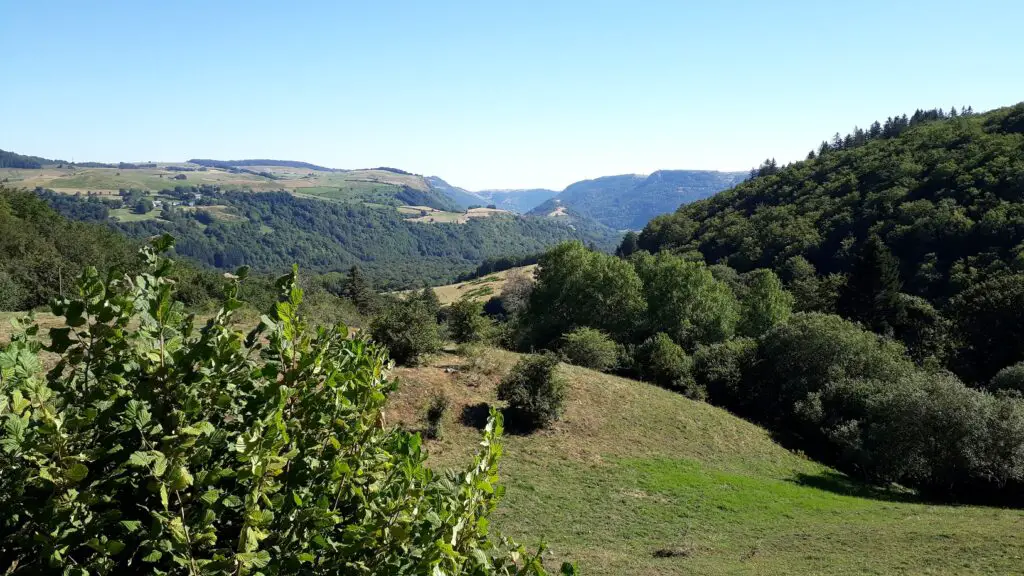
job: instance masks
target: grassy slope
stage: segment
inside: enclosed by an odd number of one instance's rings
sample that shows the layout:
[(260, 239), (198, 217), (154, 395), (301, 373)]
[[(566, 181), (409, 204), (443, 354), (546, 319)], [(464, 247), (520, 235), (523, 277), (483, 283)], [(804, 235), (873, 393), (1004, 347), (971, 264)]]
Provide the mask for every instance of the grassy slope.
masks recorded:
[[(556, 553), (556, 559), (577, 558), (587, 574), (1024, 574), (1024, 512), (989, 508), (939, 506), (910, 501), (907, 495), (876, 492), (776, 445), (767, 432), (724, 411), (649, 385), (566, 366), (570, 389), (567, 413), (552, 430), (529, 436), (507, 435), (502, 473), (508, 492), (495, 517), (499, 529), (532, 543), (543, 537)], [(495, 382), (515, 359), (513, 354), (492, 350), (473, 371), (446, 372), (444, 368), (464, 366), (463, 358), (442, 354), (430, 366), (395, 371), (403, 386), (393, 399), (388, 421), (418, 427), (432, 393), (441, 389), (453, 400), (443, 441), (428, 442), (433, 466), (460, 466), (469, 462), (479, 431), (459, 422), (461, 412), (478, 414), (483, 403), (495, 404)], [(655, 550), (672, 550), (674, 557), (655, 558)]]
[(453, 223), (464, 224), (471, 218), (484, 218), (500, 214), (512, 214), (506, 210), (483, 208), (473, 208), (463, 212), (453, 212), (440, 210), (427, 206), (398, 206), (397, 211), (406, 216), (406, 221), (425, 223)]
[(404, 186), (423, 191), (430, 189), (422, 177), (377, 170), (359, 170), (344, 172), (332, 172), (303, 170), (287, 167), (261, 166), (245, 167), (255, 172), (265, 171), (274, 175), (276, 180), (249, 173), (233, 173), (218, 169), (182, 173), (187, 179), (179, 181), (171, 178), (178, 173), (163, 169), (168, 163), (159, 163), (158, 167), (139, 169), (48, 167), (38, 170), (14, 169), (0, 169), (0, 180), (7, 179), (11, 186), (30, 188), (40, 186), (67, 193), (84, 192), (116, 192), (122, 188), (135, 188), (155, 190), (181, 185), (215, 184), (227, 188), (240, 188), (261, 191), (285, 189), (335, 199), (367, 198), (395, 193)]
[(433, 287), (442, 305), (447, 305), (467, 296), (475, 300), (485, 301), (494, 296), (500, 296), (502, 292), (506, 278), (512, 273), (521, 271), (531, 277), (537, 265), (532, 265), (494, 273), (480, 278), (458, 283)]

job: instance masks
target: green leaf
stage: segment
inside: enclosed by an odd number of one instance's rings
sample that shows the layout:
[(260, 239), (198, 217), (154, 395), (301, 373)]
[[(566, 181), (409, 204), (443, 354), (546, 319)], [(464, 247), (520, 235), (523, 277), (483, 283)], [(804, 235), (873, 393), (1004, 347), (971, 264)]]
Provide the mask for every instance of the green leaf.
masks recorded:
[(135, 451), (129, 458), (129, 464), (139, 467), (146, 467), (152, 462), (154, 458), (151, 453), (143, 451)]
[(116, 540), (112, 540), (107, 543), (106, 548), (108, 553), (112, 555), (118, 554), (125, 549), (125, 545), (123, 542)]
[(168, 464), (166, 455), (158, 451), (151, 451), (150, 453), (153, 458), (154, 465), (153, 470), (154, 475), (158, 477), (162, 476), (165, 472)]
[(74, 483), (80, 482), (88, 476), (89, 471), (87, 466), (79, 462), (75, 462), (65, 473), (65, 478)]
[(126, 520), (119, 523), (128, 533), (134, 533), (141, 529), (142, 525), (141, 521), (129, 520), (131, 521)]
[(203, 494), (200, 498), (203, 502), (210, 506), (214, 505), (217, 501), (220, 495), (220, 491), (216, 489), (212, 489), (203, 493)]
[(177, 466), (171, 474), (169, 478), (170, 484), (170, 488), (174, 490), (181, 490), (192, 485), (194, 480), (192, 475), (185, 466)]
[(248, 552), (236, 554), (236, 557), (245, 567), (250, 568), (262, 569), (269, 565), (271, 558), (269, 552), (265, 550), (262, 550), (258, 552)]
[(153, 550), (142, 557), (142, 561), (149, 563), (154, 563), (160, 560), (163, 555), (161, 551), (157, 550)]

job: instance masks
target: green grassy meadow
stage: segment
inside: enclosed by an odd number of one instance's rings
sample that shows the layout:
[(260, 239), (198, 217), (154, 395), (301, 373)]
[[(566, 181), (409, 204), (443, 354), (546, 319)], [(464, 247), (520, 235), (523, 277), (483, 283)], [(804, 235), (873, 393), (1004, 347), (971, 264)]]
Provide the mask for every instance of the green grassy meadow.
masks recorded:
[[(777, 445), (766, 431), (717, 408), (650, 385), (562, 365), (571, 389), (565, 416), (552, 429), (527, 436), (507, 434), (501, 477), (508, 491), (493, 520), (502, 531), (535, 545), (541, 537), (551, 546), (554, 561), (577, 559), (586, 575), (855, 574), (1024, 574), (1024, 511), (970, 506), (948, 506), (916, 501), (912, 493), (868, 487)], [(437, 356), (430, 365), (395, 372), (401, 384), (388, 417), (412, 429), (422, 425), (423, 414), (433, 392), (442, 391), (453, 400), (443, 440), (428, 442), (433, 467), (443, 468), (469, 464), (479, 433), (475, 426), (488, 405), (496, 405), (495, 385), (516, 355), (498, 350), (468, 358), (448, 354)]]

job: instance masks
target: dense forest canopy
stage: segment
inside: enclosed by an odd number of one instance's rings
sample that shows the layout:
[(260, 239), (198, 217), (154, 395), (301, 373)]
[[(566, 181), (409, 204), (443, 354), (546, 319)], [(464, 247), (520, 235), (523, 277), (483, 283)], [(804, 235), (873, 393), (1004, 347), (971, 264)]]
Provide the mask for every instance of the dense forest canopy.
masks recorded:
[[(541, 218), (496, 214), (486, 218), (473, 218), (464, 224), (408, 222), (394, 209), (302, 198), (286, 193), (223, 192), (208, 186), (195, 188), (182, 186), (165, 192), (169, 196), (192, 199), (198, 192), (200, 205), (225, 205), (236, 217), (229, 219), (212, 218), (207, 211), (163, 208), (160, 218), (111, 224), (130, 237), (142, 239), (169, 231), (177, 238), (176, 253), (197, 262), (225, 270), (247, 264), (260, 271), (277, 271), (295, 263), (312, 272), (346, 271), (355, 264), (362, 267), (379, 288), (421, 286), (424, 281), (441, 284), (452, 280), (490, 258), (531, 255), (564, 240), (579, 239), (607, 251), (613, 248), (618, 238), (614, 232), (593, 222), (577, 221), (570, 223)], [(52, 204), (69, 218), (105, 222), (109, 213), (99, 198), (45, 194)]]
[[(803, 290), (814, 277), (826, 283), (847, 277), (855, 286), (845, 294), (868, 290), (870, 297), (890, 298), (889, 304), (876, 306), (871, 318), (864, 306), (848, 300), (834, 310), (883, 332), (899, 332), (900, 316), (923, 314), (935, 325), (954, 320), (961, 341), (951, 366), (967, 379), (985, 381), (1007, 363), (1024, 360), (1024, 349), (1017, 340), (1000, 339), (979, 324), (986, 315), (1004, 318), (1008, 327), (1020, 318), (1018, 273), (1024, 272), (1024, 104), (985, 113), (926, 111), (873, 124), (871, 128), (824, 144), (806, 160), (783, 168), (771, 169), (732, 189), (653, 220), (639, 237), (639, 249), (699, 254), (710, 263), (724, 263), (741, 272), (771, 267)], [(835, 299), (808, 304), (806, 308), (833, 311)], [(990, 366), (978, 365), (980, 356), (990, 357)], [(895, 304), (897, 297), (917, 313)], [(923, 299), (917, 305), (909, 297)]]

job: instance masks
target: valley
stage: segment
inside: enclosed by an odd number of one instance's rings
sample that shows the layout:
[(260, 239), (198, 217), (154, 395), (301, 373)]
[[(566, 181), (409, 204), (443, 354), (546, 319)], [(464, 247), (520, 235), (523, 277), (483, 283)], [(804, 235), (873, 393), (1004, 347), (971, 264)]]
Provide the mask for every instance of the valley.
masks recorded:
[(847, 2), (347, 2), (259, 3), (223, 0), (203, 3), (9, 2), (2, 5), (0, 155), (0, 576), (1024, 576), (1024, 79), (1019, 67), (1024, 1)]

